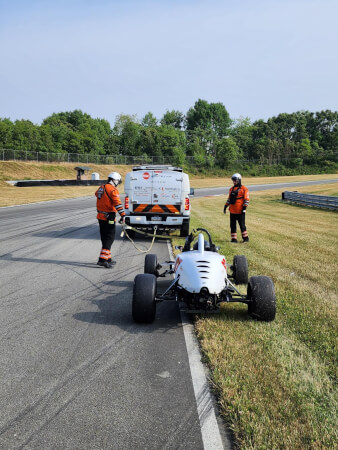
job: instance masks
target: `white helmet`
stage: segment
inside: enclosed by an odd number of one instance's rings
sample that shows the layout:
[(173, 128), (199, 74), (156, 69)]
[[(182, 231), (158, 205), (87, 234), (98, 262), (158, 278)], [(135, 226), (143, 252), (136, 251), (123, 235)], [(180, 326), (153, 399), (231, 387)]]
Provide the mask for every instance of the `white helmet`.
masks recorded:
[(108, 175), (108, 181), (109, 183), (113, 183), (115, 187), (122, 183), (122, 178), (120, 174), (116, 172), (113, 172)]
[(242, 179), (241, 175), (238, 173), (234, 173), (236, 174), (233, 174), (231, 178), (233, 180), (231, 181), (236, 181), (240, 183), (241, 183), (241, 179)]

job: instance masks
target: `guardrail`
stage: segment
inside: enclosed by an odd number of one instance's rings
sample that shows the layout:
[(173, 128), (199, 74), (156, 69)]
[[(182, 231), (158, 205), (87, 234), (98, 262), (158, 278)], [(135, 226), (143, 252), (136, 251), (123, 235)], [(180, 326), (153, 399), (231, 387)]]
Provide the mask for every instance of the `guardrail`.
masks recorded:
[(286, 200), (295, 203), (313, 207), (334, 210), (338, 210), (338, 197), (330, 196), (326, 196), (311, 194), (303, 194), (296, 191), (284, 191), (282, 194), (282, 200)]

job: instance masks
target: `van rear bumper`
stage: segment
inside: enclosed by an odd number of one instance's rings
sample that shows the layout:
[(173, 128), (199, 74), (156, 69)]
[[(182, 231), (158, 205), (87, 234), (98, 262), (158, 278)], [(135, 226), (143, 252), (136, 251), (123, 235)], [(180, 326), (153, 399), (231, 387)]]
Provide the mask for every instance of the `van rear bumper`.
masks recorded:
[(151, 228), (156, 225), (161, 228), (173, 228), (173, 229), (181, 227), (183, 223), (185, 218), (182, 216), (170, 216), (162, 217), (158, 216), (161, 220), (154, 220), (157, 216), (154, 214), (152, 215), (153, 219), (144, 215), (138, 216), (135, 215), (131, 216), (126, 216), (125, 221), (126, 224), (138, 228)]

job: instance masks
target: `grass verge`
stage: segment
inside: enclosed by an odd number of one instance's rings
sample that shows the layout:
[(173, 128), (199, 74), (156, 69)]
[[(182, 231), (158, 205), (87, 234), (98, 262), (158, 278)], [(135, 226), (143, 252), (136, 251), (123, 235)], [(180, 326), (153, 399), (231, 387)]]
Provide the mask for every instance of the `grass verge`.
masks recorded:
[[(211, 232), (213, 239), (230, 263), (235, 254), (245, 254), (249, 261), (249, 275), (269, 275), (274, 281), (277, 298), (277, 317), (273, 323), (256, 322), (248, 317), (246, 305), (240, 304), (225, 304), (219, 316), (195, 316), (195, 326), (204, 356), (211, 369), (212, 381), (216, 391), (222, 413), (232, 429), (239, 449), (266, 448), (300, 449), (309, 448), (337, 448), (337, 395), (336, 386), (337, 368), (336, 364), (337, 340), (337, 214), (333, 212), (295, 206), (281, 202), (281, 191), (272, 190), (261, 192), (252, 192), (247, 217), (247, 226), (250, 238), (249, 244), (230, 244), (229, 217), (222, 214), (225, 197), (205, 198), (192, 200), (192, 227), (202, 226)], [(333, 185), (311, 186), (311, 192), (328, 195), (335, 195), (337, 187)], [(299, 191), (309, 192), (309, 188), (298, 188)]]

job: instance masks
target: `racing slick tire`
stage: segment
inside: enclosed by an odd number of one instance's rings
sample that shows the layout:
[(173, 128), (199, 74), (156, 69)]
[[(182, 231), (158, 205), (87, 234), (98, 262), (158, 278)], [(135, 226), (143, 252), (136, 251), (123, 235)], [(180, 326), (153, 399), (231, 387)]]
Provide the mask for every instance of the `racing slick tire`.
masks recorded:
[(254, 318), (265, 321), (272, 321), (275, 319), (276, 311), (276, 299), (274, 286), (273, 282), (271, 278), (266, 276), (252, 276), (249, 281), (247, 293), (248, 305), (248, 313)]
[(183, 220), (182, 227), (181, 225), (180, 232), (180, 237), (187, 237), (189, 235), (190, 219), (186, 220)]
[(245, 255), (235, 255), (233, 261), (232, 269), (233, 271), (233, 277), (236, 284), (248, 284), (248, 264), (247, 259)]
[(132, 309), (132, 316), (134, 321), (140, 323), (150, 323), (154, 321), (156, 313), (156, 304), (155, 300), (156, 290), (156, 277), (152, 274), (140, 274), (135, 277), (134, 282), (133, 292)]
[(144, 267), (144, 273), (148, 274), (152, 274), (156, 276), (158, 275), (157, 268), (157, 255), (155, 254), (148, 254), (145, 256)]

